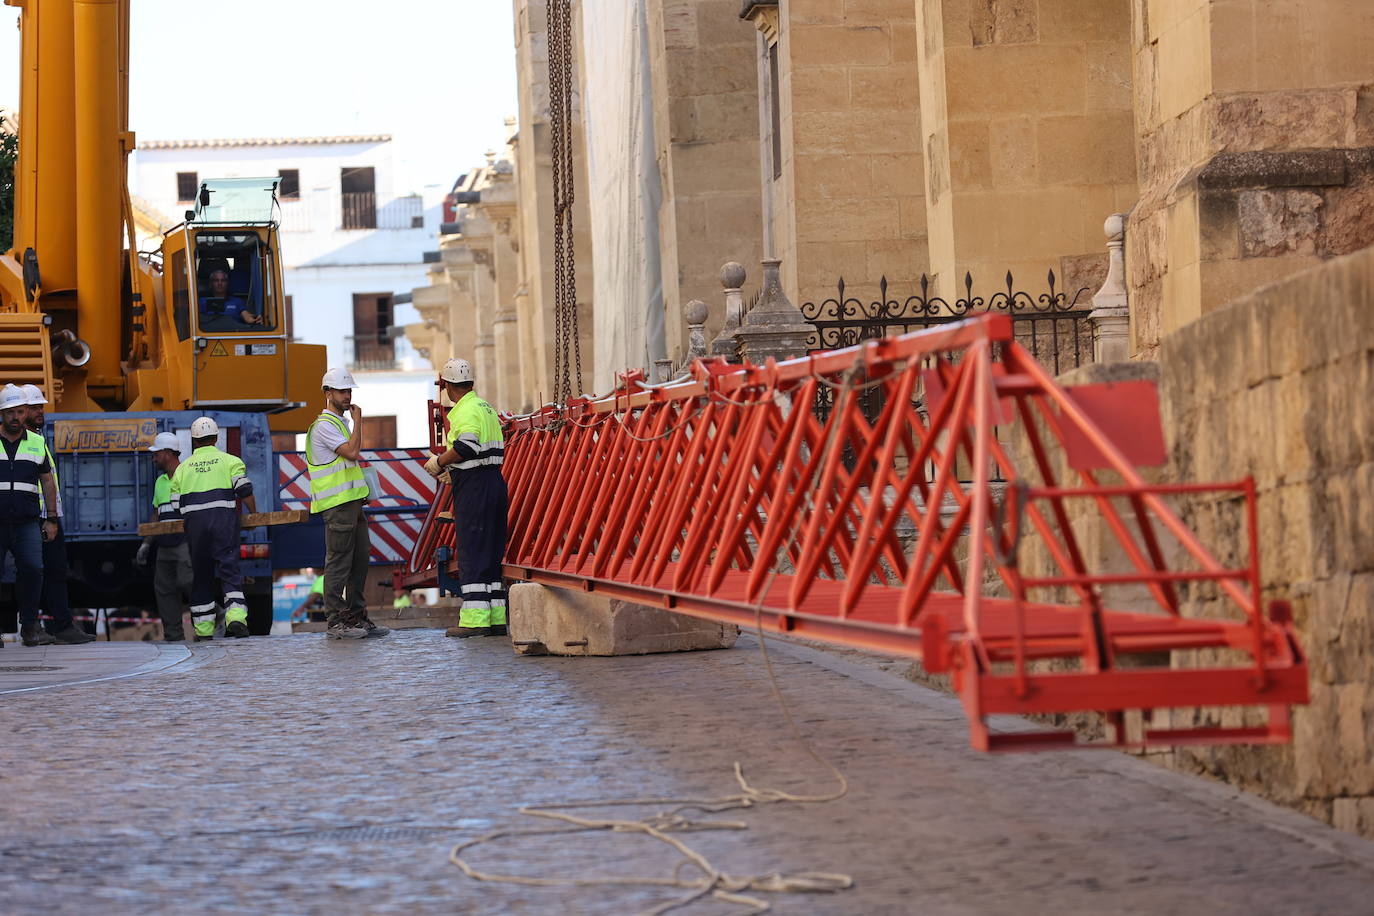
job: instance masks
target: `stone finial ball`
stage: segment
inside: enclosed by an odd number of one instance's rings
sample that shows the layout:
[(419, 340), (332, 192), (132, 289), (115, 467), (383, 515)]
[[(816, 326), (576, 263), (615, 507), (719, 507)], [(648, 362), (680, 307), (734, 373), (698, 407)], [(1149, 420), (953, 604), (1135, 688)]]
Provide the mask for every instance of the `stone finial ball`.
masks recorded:
[(738, 289), (743, 287), (747, 275), (744, 266), (737, 262), (731, 261), (723, 265), (720, 271), (720, 278), (722, 285), (725, 289)]
[(1104, 232), (1109, 240), (1114, 240), (1122, 236), (1124, 232), (1125, 220), (1125, 215), (1120, 213), (1116, 213), (1109, 216), (1104, 223)]
[(704, 324), (708, 316), (708, 307), (703, 301), (694, 299), (688, 302), (684, 308), (684, 316), (689, 325), (697, 325)]

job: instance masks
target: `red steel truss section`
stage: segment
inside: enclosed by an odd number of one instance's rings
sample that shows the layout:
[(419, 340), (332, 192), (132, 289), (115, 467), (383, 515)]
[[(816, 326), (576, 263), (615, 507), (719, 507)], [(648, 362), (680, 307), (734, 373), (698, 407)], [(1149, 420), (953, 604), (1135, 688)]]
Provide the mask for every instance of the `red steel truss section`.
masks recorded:
[[(992, 733), (986, 716), (1097, 711), (1106, 717), (1108, 746), (1283, 742), (1289, 738), (1289, 704), (1307, 702), (1306, 666), (1283, 603), (1262, 604), (1254, 483), (1148, 484), (1132, 462), (1163, 458), (1153, 387), (1064, 389), (1019, 344), (1005, 315), (982, 318), (766, 366), (697, 362), (691, 380), (655, 387), (630, 374), (615, 395), (510, 420), (504, 470), (511, 490), (507, 577), (616, 596), (697, 616), (918, 658), (929, 672), (948, 672), (969, 716), (973, 746), (986, 750), (1066, 746), (1077, 741), (1071, 731)], [(1170, 504), (1179, 501), (1235, 513), (1241, 544), (1225, 543), (1222, 555), (1246, 558), (1223, 564)], [(452, 528), (435, 515), (447, 501), (441, 489), (403, 580), (414, 586), (436, 581), (436, 552), (452, 546)], [(1242, 725), (1160, 726), (1162, 709), (1248, 706)], [(1020, 568), (1033, 544), (1039, 559), (1034, 573)], [(882, 403), (866, 418), (860, 395)], [(817, 410), (817, 393), (829, 390), (830, 407)], [(1107, 571), (1090, 558), (1117, 556)]]

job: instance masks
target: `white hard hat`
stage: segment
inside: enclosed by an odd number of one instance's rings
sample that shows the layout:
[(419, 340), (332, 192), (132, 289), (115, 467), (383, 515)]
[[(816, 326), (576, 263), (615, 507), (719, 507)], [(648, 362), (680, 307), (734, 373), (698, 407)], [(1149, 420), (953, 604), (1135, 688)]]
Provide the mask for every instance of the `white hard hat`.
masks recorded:
[[(157, 434), (152, 445), (147, 450), (153, 452), (164, 450), (170, 450), (180, 453), (181, 449), (180, 443), (175, 433), (167, 432), (163, 432)], [(213, 421), (203, 417), (212, 425)]]
[(348, 370), (343, 368), (331, 368), (324, 375), (322, 379), (322, 389), (349, 390), (357, 387), (354, 378)]
[(445, 363), (439, 377), (444, 381), (452, 383), (465, 383), (474, 381), (473, 371), (470, 362), (460, 358), (452, 358)]
[(19, 387), (12, 384), (7, 384), (0, 392), (0, 410), (24, 406), (28, 405), (28, 395)]
[(190, 431), (193, 439), (199, 439), (218, 435), (219, 431), (218, 425), (212, 418), (203, 416), (193, 421)]
[(25, 384), (22, 388), (28, 399), (27, 402), (29, 406), (44, 405), (48, 402), (39, 386), (32, 384)]

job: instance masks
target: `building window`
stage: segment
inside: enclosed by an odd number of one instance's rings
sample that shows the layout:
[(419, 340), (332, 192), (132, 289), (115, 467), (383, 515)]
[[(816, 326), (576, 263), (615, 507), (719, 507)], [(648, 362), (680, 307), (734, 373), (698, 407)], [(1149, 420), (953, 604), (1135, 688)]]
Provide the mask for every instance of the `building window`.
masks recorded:
[(279, 178), (278, 197), (282, 200), (300, 200), (299, 169), (283, 169), (278, 171)]
[(343, 229), (375, 229), (377, 225), (376, 215), (375, 172), (374, 167), (341, 168), (341, 206), (342, 218), (341, 225)]
[(197, 192), (199, 186), (198, 173), (194, 172), (178, 172), (176, 176), (177, 184), (178, 203), (187, 203), (195, 201)]
[(397, 418), (393, 415), (365, 415), (362, 419), (361, 448), (369, 450), (386, 449), (395, 449), (397, 445)]
[(393, 299), (392, 293), (360, 293), (353, 295), (354, 328), (351, 367), (359, 369), (395, 369), (394, 343), (389, 332), (394, 320)]
[(782, 176), (782, 155), (780, 89), (778, 46), (776, 42), (768, 46), (769, 83), (768, 83), (771, 135), (772, 177), (776, 180)]

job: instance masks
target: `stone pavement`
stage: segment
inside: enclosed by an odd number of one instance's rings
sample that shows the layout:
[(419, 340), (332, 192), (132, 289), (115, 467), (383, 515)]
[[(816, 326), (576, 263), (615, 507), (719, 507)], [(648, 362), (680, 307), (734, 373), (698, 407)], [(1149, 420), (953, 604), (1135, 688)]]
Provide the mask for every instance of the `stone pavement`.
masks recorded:
[[(727, 651), (618, 658), (514, 657), (502, 639), (447, 640), (437, 631), (414, 630), (348, 644), (304, 634), (172, 649), (167, 668), (136, 676), (0, 694), (0, 913), (588, 913), (641, 911), (674, 893), (655, 889), (534, 888), (474, 883), (446, 861), (450, 845), (498, 827), (540, 825), (515, 813), (519, 804), (623, 796), (713, 796), (733, 793), (732, 762), (743, 761), (755, 785), (821, 793), (831, 783), (787, 736), (752, 638)], [(1225, 913), (1370, 913), (1374, 884), (1374, 845), (1229, 789), (1108, 751), (986, 757), (968, 749), (964, 718), (954, 701), (861, 660), (772, 642), (779, 683), (814, 746), (847, 774), (852, 791), (840, 801), (819, 805), (772, 805), (722, 816), (748, 820), (748, 831), (698, 832), (682, 838), (734, 874), (808, 870), (848, 872), (856, 886), (834, 895), (768, 895), (779, 913)], [(641, 837), (596, 833), (571, 839), (507, 841), (471, 852), (476, 867), (534, 874), (668, 874), (677, 860), (669, 849)], [(39, 653), (9, 646), (0, 664), (18, 666)], [(707, 902), (685, 912), (731, 913), (743, 910)], [(57, 666), (60, 649), (42, 657)]]

